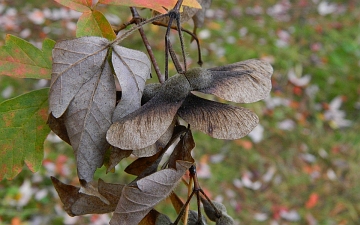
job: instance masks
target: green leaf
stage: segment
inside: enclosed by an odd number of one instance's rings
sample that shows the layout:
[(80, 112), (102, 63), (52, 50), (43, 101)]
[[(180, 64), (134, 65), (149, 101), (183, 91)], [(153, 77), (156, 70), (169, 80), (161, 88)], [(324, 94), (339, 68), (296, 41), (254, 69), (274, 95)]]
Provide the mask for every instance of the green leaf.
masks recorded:
[(114, 40), (116, 37), (116, 35), (107, 19), (106, 18), (101, 12), (95, 10), (93, 11), (88, 11), (84, 12), (82, 16), (79, 19), (77, 23), (77, 27), (76, 34), (77, 37), (90, 36), (97, 36), (106, 38), (109, 40)]
[(54, 0), (57, 2), (62, 5), (74, 10), (81, 12), (84, 12), (90, 9), (92, 5), (92, 0)]
[(8, 179), (12, 179), (21, 172), (24, 162), (31, 171), (34, 172), (38, 170), (42, 164), (43, 154), (43, 143), (50, 130), (46, 123), (48, 112), (48, 94), (49, 88), (38, 90), (36, 90), (5, 101), (0, 104), (0, 181), (5, 178)]
[(12, 35), (7, 34), (5, 42), (6, 41), (4, 46), (0, 47), (0, 75), (5, 75), (18, 78), (50, 79), (51, 75), (52, 62), (51, 55), (52, 50), (56, 42), (48, 38), (44, 40), (42, 50), (39, 49), (30, 43), (22, 39)]

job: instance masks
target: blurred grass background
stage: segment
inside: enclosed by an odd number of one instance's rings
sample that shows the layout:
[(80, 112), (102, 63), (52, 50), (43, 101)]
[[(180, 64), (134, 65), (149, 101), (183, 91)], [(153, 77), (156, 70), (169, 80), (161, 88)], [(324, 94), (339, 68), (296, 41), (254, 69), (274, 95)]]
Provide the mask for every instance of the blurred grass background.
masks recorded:
[[(196, 144), (194, 155), (197, 162), (200, 184), (212, 198), (225, 204), (230, 215), (240, 224), (322, 224), (327, 225), (338, 224), (345, 225), (360, 224), (360, 140), (359, 136), (360, 88), (360, 3), (355, 0), (342, 1), (298, 0), (267, 0), (263, 1), (251, 0), (236, 1), (225, 0), (213, 2), (206, 14), (206, 22), (203, 28), (198, 30), (205, 68), (223, 65), (251, 58), (259, 58), (269, 61), (274, 68), (272, 97), (258, 103), (242, 105), (255, 111), (260, 118), (260, 124), (249, 136), (240, 140), (226, 141), (213, 139), (201, 133), (194, 132)], [(13, 181), (0, 181), (0, 224), (107, 224), (110, 217), (96, 215), (71, 218), (62, 211), (62, 206), (48, 176), (53, 175), (67, 183), (77, 185), (75, 164), (71, 148), (59, 141), (52, 135), (45, 145), (44, 167), (34, 175), (26, 169)], [(52, 1), (8, 1), (0, 0), (0, 45), (4, 44), (5, 34), (17, 35), (39, 46), (45, 37), (57, 40), (75, 37), (76, 22), (79, 14), (63, 8)], [(27, 91), (49, 85), (45, 80), (16, 79), (0, 76), (0, 101), (16, 96)], [(161, 68), (163, 68), (164, 55), (163, 42), (164, 28), (149, 25), (145, 28)], [(126, 7), (100, 7), (112, 24), (120, 24), (129, 20), (131, 15)], [(130, 161), (120, 162), (115, 174), (105, 174), (103, 167), (95, 175), (109, 182), (125, 183), (131, 181), (132, 177), (125, 175), (122, 171)], [(195, 67), (197, 62), (196, 45), (185, 35), (190, 67)], [(122, 44), (128, 47), (145, 50), (137, 32)], [(174, 216), (165, 203), (158, 208)], [(139, 12), (146, 17), (151, 16), (145, 9)], [(175, 33), (171, 39), (178, 44)], [(185, 28), (192, 29), (191, 23)]]

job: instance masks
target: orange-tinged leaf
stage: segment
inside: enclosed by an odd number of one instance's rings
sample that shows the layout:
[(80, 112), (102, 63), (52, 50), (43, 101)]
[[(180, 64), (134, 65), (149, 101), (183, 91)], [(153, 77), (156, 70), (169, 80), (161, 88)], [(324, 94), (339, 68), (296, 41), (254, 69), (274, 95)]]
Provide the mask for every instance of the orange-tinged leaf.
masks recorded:
[(0, 47), (0, 75), (5, 75), (20, 78), (50, 79), (52, 64), (51, 56), (51, 52), (55, 44), (54, 40), (48, 39), (44, 39), (42, 50), (38, 49), (30, 43), (22, 39), (12, 35), (7, 34), (4, 46)]
[[(164, 8), (168, 9), (172, 9), (175, 5), (177, 1), (178, 0), (154, 0), (150, 1), (146, 0), (99, 0), (99, 3), (104, 4), (109, 4), (126, 6), (130, 6), (146, 8), (152, 9), (161, 13), (165, 13), (167, 12)], [(195, 0), (184, 0), (182, 5), (185, 6), (197, 8), (201, 9), (201, 5)]]
[(76, 34), (77, 37), (90, 36), (97, 36), (106, 38), (109, 40), (114, 40), (116, 37), (116, 35), (107, 19), (106, 18), (101, 12), (95, 10), (93, 11), (87, 11), (82, 14), (77, 23), (77, 27)]
[(23, 168), (24, 162), (32, 172), (37, 171), (41, 166), (43, 158), (43, 143), (50, 130), (46, 124), (48, 107), (48, 88), (37, 90), (27, 93), (12, 99), (10, 99), (0, 103), (0, 181), (4, 178), (9, 179), (13, 179)]
[(184, 0), (182, 5), (185, 6), (196, 8), (201, 9), (202, 7), (198, 2), (197, 0)]
[(92, 0), (54, 0), (57, 2), (69, 8), (77, 11), (82, 12), (86, 11), (90, 9), (92, 5)]

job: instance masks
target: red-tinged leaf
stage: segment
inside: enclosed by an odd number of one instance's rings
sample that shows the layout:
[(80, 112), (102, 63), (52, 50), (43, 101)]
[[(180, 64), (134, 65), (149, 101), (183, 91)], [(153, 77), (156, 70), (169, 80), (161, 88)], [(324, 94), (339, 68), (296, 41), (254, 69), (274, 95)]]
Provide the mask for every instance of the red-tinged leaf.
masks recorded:
[(77, 11), (82, 12), (86, 11), (90, 9), (92, 5), (92, 0), (54, 0), (57, 2), (69, 8)]
[(43, 143), (50, 130), (46, 124), (48, 107), (48, 88), (45, 89), (37, 90), (0, 103), (0, 181), (4, 178), (9, 179), (13, 179), (23, 168), (24, 162), (31, 171), (34, 172), (40, 168), (43, 158)]
[(12, 35), (7, 34), (4, 46), (0, 47), (0, 75), (5, 75), (20, 78), (50, 79), (52, 64), (51, 56), (51, 52), (55, 44), (54, 40), (48, 39), (44, 39), (42, 50), (38, 49), (30, 43), (22, 39)]
[[(127, 6), (132, 6), (136, 7), (147, 8), (155, 10), (161, 13), (166, 13), (166, 11), (164, 8), (168, 9), (172, 9), (175, 5), (177, 1), (178, 0), (154, 0), (150, 1), (146, 0), (99, 0), (99, 3), (104, 4), (109, 4)], [(182, 5), (201, 9), (201, 5), (195, 0), (184, 0)]]
[(114, 40), (116, 37), (116, 35), (107, 19), (106, 18), (101, 12), (95, 10), (93, 11), (88, 11), (84, 12), (77, 22), (77, 26), (76, 35), (77, 37), (90, 36), (97, 36), (106, 38), (109, 40)]

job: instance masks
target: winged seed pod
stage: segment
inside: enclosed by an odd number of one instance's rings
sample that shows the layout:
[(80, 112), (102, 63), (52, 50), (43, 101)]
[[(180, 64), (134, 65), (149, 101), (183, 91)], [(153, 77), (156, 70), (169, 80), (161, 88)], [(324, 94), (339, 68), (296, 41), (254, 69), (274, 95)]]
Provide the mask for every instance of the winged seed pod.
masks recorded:
[(233, 225), (234, 223), (234, 222), (233, 218), (226, 214), (223, 214), (218, 220), (217, 219), (215, 224), (218, 225)]
[(188, 221), (188, 225), (207, 225), (206, 219), (203, 214), (201, 217), (201, 219), (202, 220), (198, 221), (198, 212), (193, 210), (190, 210), (189, 213)]
[(211, 200), (212, 204), (216, 207), (216, 209), (220, 211), (219, 214), (218, 214), (208, 200), (201, 198), (201, 201), (204, 207), (204, 210), (207, 216), (211, 221), (215, 221), (221, 217), (222, 215), (227, 213), (226, 207), (222, 204), (218, 202), (212, 201)]
[(163, 214), (160, 214), (157, 218), (155, 224), (156, 225), (171, 225), (172, 223), (169, 217)]
[(253, 59), (224, 66), (208, 69), (197, 68), (189, 70), (183, 75), (178, 74), (173, 76), (161, 85), (156, 85), (146, 86), (143, 93), (143, 102), (148, 101), (138, 109), (119, 120), (111, 125), (107, 133), (107, 139), (110, 144), (121, 149), (130, 149), (137, 150), (148, 146), (156, 142), (167, 130), (176, 115), (180, 117), (190, 124), (192, 128), (199, 130), (215, 138), (222, 139), (238, 139), (248, 134), (258, 123), (258, 117), (254, 113), (247, 109), (233, 106), (204, 99), (191, 94), (192, 90), (215, 95), (228, 101), (232, 101), (238, 103), (249, 103), (258, 101), (266, 97), (269, 93), (271, 89), (271, 77), (273, 70), (270, 64), (264, 61)]

